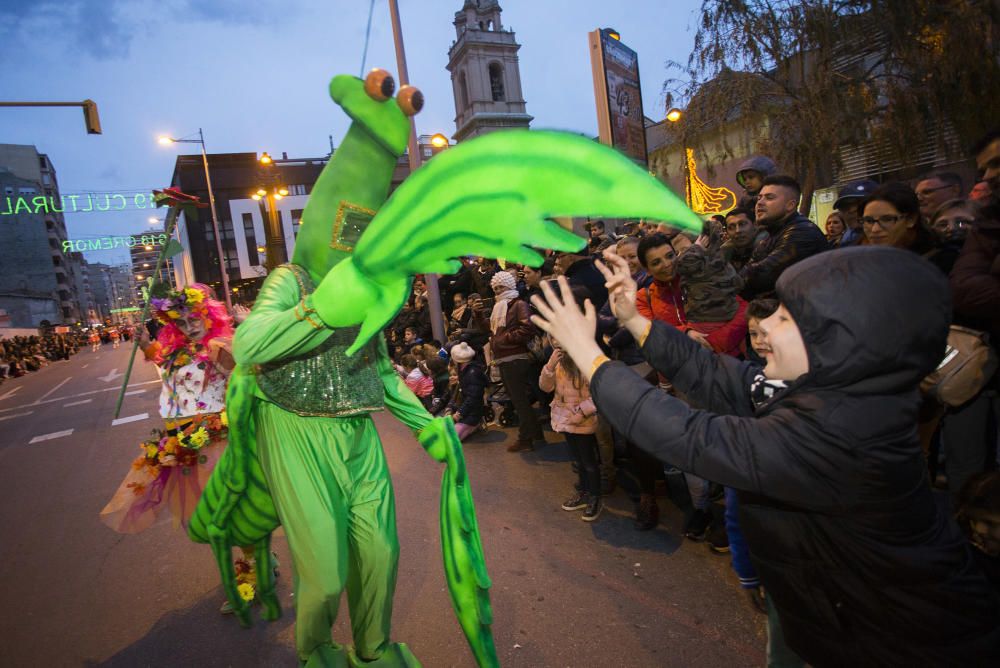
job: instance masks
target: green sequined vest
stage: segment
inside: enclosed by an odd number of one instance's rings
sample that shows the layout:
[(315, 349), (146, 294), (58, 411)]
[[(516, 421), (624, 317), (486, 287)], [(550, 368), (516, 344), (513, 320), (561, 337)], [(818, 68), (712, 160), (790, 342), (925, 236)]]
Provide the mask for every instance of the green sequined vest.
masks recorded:
[[(256, 373), (258, 385), (268, 399), (284, 409), (302, 416), (345, 417), (363, 414), (382, 409), (384, 405), (384, 387), (376, 369), (377, 337), (370, 341), (351, 358), (344, 353), (357, 336), (360, 326), (336, 329), (326, 341), (303, 355), (257, 365)], [(281, 266), (293, 272), (298, 282), (302, 300), (316, 288), (307, 271), (295, 264), (286, 264)]]

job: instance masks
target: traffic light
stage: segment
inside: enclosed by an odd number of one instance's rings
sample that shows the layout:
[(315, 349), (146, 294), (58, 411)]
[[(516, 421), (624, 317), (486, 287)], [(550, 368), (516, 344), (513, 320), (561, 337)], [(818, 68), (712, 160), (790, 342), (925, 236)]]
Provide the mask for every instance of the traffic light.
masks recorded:
[(102, 134), (102, 131), (97, 106), (94, 101), (88, 99), (83, 101), (83, 108), (86, 126), (88, 134)]

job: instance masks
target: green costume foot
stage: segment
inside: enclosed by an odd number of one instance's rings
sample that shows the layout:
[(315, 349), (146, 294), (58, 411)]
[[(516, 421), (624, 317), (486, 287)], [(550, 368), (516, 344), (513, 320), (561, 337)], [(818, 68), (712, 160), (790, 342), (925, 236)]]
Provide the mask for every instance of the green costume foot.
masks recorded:
[(378, 659), (370, 661), (362, 660), (357, 656), (353, 647), (348, 649), (348, 656), (351, 668), (422, 668), (420, 663), (404, 643), (392, 643)]
[[(349, 668), (352, 664), (348, 658), (349, 654), (347, 649), (333, 643), (319, 645), (315, 648), (306, 662), (300, 662), (301, 668)], [(353, 649), (350, 654), (353, 655)]]

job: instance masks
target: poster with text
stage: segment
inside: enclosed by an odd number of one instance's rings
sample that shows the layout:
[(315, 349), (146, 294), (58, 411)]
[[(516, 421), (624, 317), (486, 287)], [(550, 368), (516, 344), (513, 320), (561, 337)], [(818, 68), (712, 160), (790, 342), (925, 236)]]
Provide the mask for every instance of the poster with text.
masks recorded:
[(637, 53), (610, 35), (609, 31), (601, 30), (602, 51), (612, 137), (612, 145), (643, 165), (647, 163), (644, 120)]

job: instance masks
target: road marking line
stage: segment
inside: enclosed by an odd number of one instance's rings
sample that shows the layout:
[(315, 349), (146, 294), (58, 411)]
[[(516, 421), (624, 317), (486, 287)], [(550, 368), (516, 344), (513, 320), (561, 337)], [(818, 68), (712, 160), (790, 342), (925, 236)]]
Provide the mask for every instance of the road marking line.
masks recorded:
[(78, 401), (72, 402), (63, 405), (63, 408), (69, 407), (86, 404), (92, 402), (94, 399), (86, 399)]
[(36, 403), (40, 402), (60, 388), (73, 378), (70, 375), (57, 385), (51, 389), (39, 398)]
[(140, 414), (116, 419), (112, 421), (112, 426), (116, 426), (132, 422), (144, 420), (148, 418), (148, 413), (142, 413)]
[(85, 368), (84, 369), (88, 367), (89, 366), (89, 362), (88, 364), (83, 364), (81, 368)]
[(72, 429), (36, 436), (29, 441), (29, 444), (32, 444), (71, 435), (74, 430)]
[[(112, 387), (85, 392), (67, 396), (54, 398), (23, 405), (4, 408), (0, 409), (0, 413), (36, 406), (40, 404), (44, 404), (98, 394), (104, 392), (115, 391), (119, 391), (121, 387)], [(140, 387), (144, 385), (157, 384), (161, 382), (160, 380), (151, 380), (146, 382), (135, 383), (128, 386), (130, 388)]]
[(24, 386), (18, 385), (18, 386), (9, 391), (1, 396), (0, 395), (0, 400), (2, 400), (10, 397), (20, 390)]
[(125, 374), (118, 373), (117, 368), (113, 368), (106, 376), (100, 377), (97, 379), (107, 382), (112, 382), (118, 378), (123, 376)]
[(138, 389), (140, 390), (135, 390), (130, 392), (126, 392), (124, 396), (130, 396), (144, 393), (147, 390), (143, 389)]
[(20, 413), (4, 416), (0, 416), (0, 421), (6, 420), (29, 415), (33, 414), (34, 411), (27, 411), (29, 412)]

